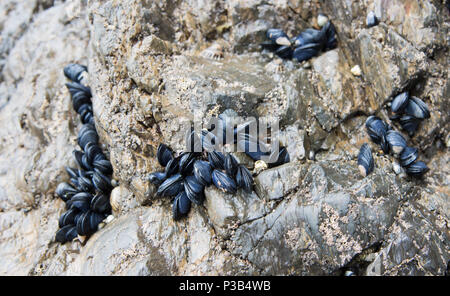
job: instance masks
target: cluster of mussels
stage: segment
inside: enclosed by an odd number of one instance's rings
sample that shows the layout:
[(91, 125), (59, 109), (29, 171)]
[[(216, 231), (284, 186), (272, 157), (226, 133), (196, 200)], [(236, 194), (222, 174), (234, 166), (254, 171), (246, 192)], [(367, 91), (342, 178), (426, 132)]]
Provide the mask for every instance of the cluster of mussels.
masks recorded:
[(293, 58), (300, 62), (308, 60), (318, 54), (319, 52), (333, 49), (337, 46), (336, 31), (334, 26), (331, 22), (327, 20), (320, 30), (309, 28), (302, 32), (297, 36), (291, 39), (289, 38), (287, 34), (280, 29), (269, 29), (266, 34), (266, 35), (269, 40), (262, 43), (262, 47), (277, 54), (280, 58), (287, 59), (291, 59)]
[(395, 97), (391, 103), (391, 111), (395, 114), (390, 119), (394, 121), (398, 121), (404, 130), (408, 132), (409, 136), (413, 136), (419, 125), (422, 120), (430, 117), (430, 113), (425, 103), (420, 99), (416, 97), (412, 96), (410, 97), (408, 92), (403, 92)]
[(67, 167), (65, 168), (70, 177), (70, 183), (64, 182), (57, 185), (56, 194), (65, 202), (67, 211), (62, 214), (59, 220), (59, 229), (56, 234), (55, 241), (62, 243), (73, 240), (77, 235), (86, 236), (93, 234), (98, 228), (99, 223), (103, 221), (111, 212), (111, 208), (109, 198), (110, 193), (113, 187), (111, 183), (111, 176), (113, 169), (110, 162), (103, 153), (98, 144), (99, 138), (95, 128), (93, 115), (92, 111), (91, 94), (90, 88), (81, 83), (84, 74), (87, 70), (87, 67), (77, 64), (69, 64), (64, 69), (64, 75), (72, 81), (66, 84), (70, 93), (74, 110), (80, 115), (83, 125), (78, 134), (77, 141), (82, 150), (74, 150), (73, 155), (79, 168), (78, 169)]
[[(417, 161), (418, 155), (418, 150), (419, 149), (407, 146), (407, 143), (404, 137), (398, 132), (393, 129), (379, 118), (375, 116), (369, 116), (365, 123), (367, 131), (371, 140), (377, 144), (379, 144), (384, 153), (387, 154), (391, 151), (399, 160), (400, 164), (405, 170), (407, 174), (416, 177), (420, 177), (429, 170), (425, 163), (422, 161)], [(374, 160), (369, 146), (366, 142), (361, 148), (358, 157), (358, 167), (362, 175), (366, 176), (371, 173), (374, 167)]]
[[(157, 196), (168, 197), (174, 197), (172, 205), (173, 219), (178, 220), (189, 213), (191, 202), (200, 205), (204, 202), (204, 188), (212, 184), (225, 193), (236, 193), (239, 188), (243, 189), (246, 193), (251, 193), (253, 188), (253, 175), (244, 165), (240, 164), (232, 154), (220, 151), (216, 135), (209, 130), (204, 129), (199, 135), (193, 130), (186, 139), (188, 150), (193, 152), (182, 152), (175, 156), (172, 150), (165, 144), (160, 144), (157, 151), (157, 159), (160, 165), (166, 167), (164, 171), (151, 173), (148, 178), (151, 183), (157, 186)], [(271, 151), (265, 143), (248, 134), (248, 124), (233, 128), (234, 143), (243, 148), (246, 154), (254, 160), (261, 160), (264, 155), (268, 157), (268, 166), (273, 167), (290, 161), (289, 155), (285, 147), (281, 147), (276, 151)], [(221, 126), (218, 130), (222, 131), (225, 139), (225, 120), (221, 120)], [(222, 119), (226, 118), (218, 116)]]

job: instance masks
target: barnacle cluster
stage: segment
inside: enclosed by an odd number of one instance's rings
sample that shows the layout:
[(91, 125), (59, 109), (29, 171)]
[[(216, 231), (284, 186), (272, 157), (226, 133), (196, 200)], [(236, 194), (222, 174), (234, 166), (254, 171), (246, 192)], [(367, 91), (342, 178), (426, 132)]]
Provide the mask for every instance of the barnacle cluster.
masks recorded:
[(64, 243), (72, 240), (79, 235), (86, 236), (93, 234), (98, 228), (99, 223), (103, 221), (111, 212), (111, 208), (109, 198), (110, 193), (113, 187), (111, 183), (111, 175), (113, 171), (112, 165), (103, 153), (98, 143), (99, 138), (95, 128), (94, 117), (93, 117), (90, 88), (81, 83), (83, 76), (87, 70), (87, 67), (77, 64), (69, 64), (64, 69), (64, 75), (72, 81), (66, 84), (70, 93), (74, 110), (79, 114), (83, 125), (78, 134), (77, 141), (82, 151), (78, 150), (73, 150), (73, 155), (79, 168), (65, 168), (70, 177), (70, 183), (66, 182), (61, 183), (57, 186), (56, 193), (65, 203), (67, 211), (62, 214), (59, 220), (59, 229), (56, 234), (55, 240), (60, 243)]
[(226, 128), (231, 128), (233, 132), (233, 143), (242, 149), (248, 156), (257, 161), (267, 156), (269, 168), (289, 162), (289, 155), (285, 147), (280, 147), (271, 151), (266, 144), (248, 132), (250, 122), (235, 127), (230, 124), (225, 115), (220, 114), (218, 128), (213, 131), (205, 129), (198, 133), (191, 131), (186, 138), (186, 144), (188, 152), (182, 152), (175, 156), (174, 152), (165, 144), (160, 144), (157, 151), (157, 159), (160, 165), (165, 167), (164, 171), (151, 173), (148, 177), (149, 181), (157, 187), (157, 196), (166, 197), (174, 197), (172, 205), (173, 219), (177, 220), (188, 214), (192, 202), (201, 206), (204, 200), (204, 188), (212, 184), (223, 192), (232, 194), (241, 189), (248, 193), (252, 193), (253, 185), (253, 174), (231, 154), (223, 152), (223, 146), (219, 144), (218, 137), (225, 136)]
[(288, 35), (280, 29), (269, 29), (266, 34), (266, 35), (269, 40), (262, 43), (262, 47), (273, 52), (283, 59), (295, 59), (300, 62), (308, 60), (317, 55), (322, 51), (333, 49), (337, 46), (336, 31), (334, 26), (330, 21), (326, 20), (320, 30), (309, 28), (305, 30), (291, 40)]
[[(408, 146), (405, 138), (398, 132), (394, 130), (387, 124), (377, 117), (372, 115), (367, 118), (365, 125), (370, 138), (374, 142), (379, 145), (385, 154), (391, 153), (399, 159), (401, 165), (405, 170), (408, 175), (420, 177), (429, 170), (425, 163), (417, 160), (418, 156), (418, 149)], [(358, 164), (360, 169), (364, 176), (368, 175), (373, 169), (373, 159), (368, 145), (366, 142), (361, 148), (358, 158)]]

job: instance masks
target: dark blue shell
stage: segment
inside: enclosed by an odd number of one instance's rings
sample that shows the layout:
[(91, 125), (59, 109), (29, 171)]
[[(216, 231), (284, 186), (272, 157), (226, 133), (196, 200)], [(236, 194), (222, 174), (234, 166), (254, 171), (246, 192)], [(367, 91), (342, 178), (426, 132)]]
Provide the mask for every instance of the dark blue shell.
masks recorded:
[(391, 111), (395, 113), (402, 113), (407, 105), (408, 105), (409, 97), (409, 96), (408, 92), (403, 92), (395, 97), (393, 100), (391, 104)]
[(228, 153), (225, 159), (225, 168), (226, 172), (231, 178), (235, 178), (237, 172), (238, 166), (238, 162), (235, 157), (232, 154)]
[(237, 189), (237, 186), (234, 180), (231, 178), (225, 173), (219, 170), (215, 169), (212, 174), (212, 180), (214, 185), (219, 189), (225, 192), (230, 193), (236, 193)]
[(269, 29), (266, 33), (267, 38), (274, 44), (281, 45), (288, 45), (283, 43), (285, 42), (280, 42), (282, 38), (283, 39), (289, 40), (289, 38), (285, 32), (284, 32), (280, 29)]
[(159, 186), (166, 180), (166, 176), (165, 172), (155, 172), (148, 175), (148, 180), (153, 184), (157, 186)]
[(208, 152), (208, 159), (210, 164), (212, 168), (224, 170), (225, 168), (225, 157), (223, 153), (218, 151), (210, 151), (212, 152)]
[(193, 202), (200, 205), (202, 204), (204, 199), (204, 195), (203, 191), (204, 189), (204, 185), (203, 185), (199, 182), (197, 180), (194, 176), (187, 176), (184, 181), (184, 191), (185, 191), (188, 198)]
[(293, 52), (293, 58), (297, 60), (298, 62), (302, 62), (310, 59), (318, 54), (320, 50), (320, 44), (316, 43), (312, 43), (299, 47), (297, 47)]
[(193, 172), (193, 168), (195, 160), (195, 154), (190, 152), (185, 152), (181, 157), (179, 163), (179, 171), (183, 176), (192, 174)]
[(206, 186), (210, 185), (212, 182), (212, 169), (209, 163), (205, 161), (200, 160), (196, 160), (194, 164), (194, 175), (199, 183), (200, 183)]
[(103, 174), (98, 170), (94, 168), (94, 173), (92, 177), (92, 182), (96, 190), (97, 190), (104, 193), (109, 195), (109, 194), (113, 188), (110, 177), (108, 177)]
[(73, 64), (68, 64), (68, 65), (64, 67), (63, 71), (65, 76), (69, 79), (75, 82), (80, 82), (82, 77), (82, 73), (86, 71), (87, 73), (87, 67), (83, 65), (77, 64), (71, 63)]
[(400, 154), (403, 150), (407, 146), (405, 138), (399, 133), (393, 130), (389, 130), (386, 134), (386, 139), (388, 143), (391, 150), (395, 153)]
[(164, 144), (160, 144), (158, 147), (157, 152), (157, 159), (160, 165), (164, 167), (168, 164), (169, 161), (173, 159), (172, 151), (170, 150), (168, 146)]
[(61, 228), (67, 225), (72, 224), (72, 225), (75, 224), (75, 218), (79, 212), (78, 209), (74, 208), (72, 209), (70, 209), (61, 215), (59, 219), (59, 228)]
[(372, 115), (367, 118), (365, 125), (370, 138), (377, 144), (379, 144), (382, 142), (383, 138), (386, 134), (387, 128), (385, 124), (381, 119), (377, 117)]
[(420, 119), (425, 119), (430, 117), (430, 113), (428, 108), (426, 104), (420, 99), (416, 97), (412, 96), (409, 100), (407, 105), (405, 109), (405, 113)]
[(418, 156), (418, 149), (416, 148), (410, 147), (406, 147), (402, 152), (400, 155), (399, 160), (400, 160), (400, 164), (404, 167), (408, 166), (414, 162), (415, 162)]
[(174, 220), (178, 220), (182, 218), (183, 216), (187, 215), (189, 211), (191, 206), (191, 202), (184, 191), (181, 191), (175, 198), (173, 202), (172, 207), (173, 218)]
[(236, 176), (236, 183), (238, 187), (243, 189), (245, 192), (250, 193), (252, 192), (253, 179), (252, 175), (246, 167), (242, 165), (239, 165)]
[(367, 143), (364, 143), (361, 147), (358, 156), (358, 167), (360, 171), (364, 178), (365, 177), (367, 176), (373, 171), (374, 167), (374, 161), (370, 147)]
[(157, 195), (160, 196), (174, 196), (178, 194), (179, 192), (183, 190), (183, 176), (180, 174), (176, 174), (166, 179), (159, 187), (157, 191)]
[(169, 177), (178, 172), (179, 170), (179, 162), (181, 157), (177, 157), (170, 160), (169, 161), (166, 166), (165, 171), (166, 176)]
[(71, 208), (76, 208), (82, 212), (86, 212), (90, 209), (90, 205), (92, 197), (93, 196), (89, 193), (85, 192), (81, 192), (79, 193), (78, 193), (71, 198)]
[(111, 208), (109, 200), (109, 197), (106, 195), (99, 193), (92, 198), (90, 207), (91, 207), (92, 210), (99, 213), (109, 213), (111, 212)]
[(405, 168), (407, 174), (416, 177), (420, 177), (428, 171), (429, 169), (424, 162), (420, 161), (418, 161), (414, 163)]

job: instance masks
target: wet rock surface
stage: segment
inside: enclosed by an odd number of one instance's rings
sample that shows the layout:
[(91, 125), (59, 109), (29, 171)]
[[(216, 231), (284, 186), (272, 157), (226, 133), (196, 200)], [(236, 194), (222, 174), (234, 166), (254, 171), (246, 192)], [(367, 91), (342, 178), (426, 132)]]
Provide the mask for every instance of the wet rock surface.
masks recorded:
[[(449, 119), (448, 44), (449, 12), (440, 1), (330, 1), (323, 3), (316, 1), (212, 1), (22, 1), (6, 0), (0, 4), (0, 161), (0, 274), (73, 275), (339, 275), (350, 269), (360, 275), (443, 275), (450, 257), (449, 238)], [(193, 121), (217, 115), (230, 108), (242, 116), (273, 116), (280, 119), (279, 138), (292, 157), (288, 164), (255, 172), (255, 190), (250, 194), (239, 191), (234, 195), (223, 193), (212, 187), (205, 189), (206, 200), (202, 206), (194, 205), (187, 217), (178, 222), (172, 221), (171, 200), (157, 197), (146, 175), (162, 169), (154, 158), (160, 142), (166, 143), (178, 151), (183, 150), (184, 133)], [(75, 166), (71, 155), (81, 123), (72, 108), (62, 69), (70, 61), (88, 65), (96, 128), (114, 169), (114, 177), (120, 185), (113, 190), (111, 197), (114, 218), (88, 239), (80, 238), (62, 245), (53, 242), (64, 204), (54, 193), (57, 184), (66, 180), (65, 165)], [(431, 168), (422, 180), (415, 179), (393, 169), (394, 156), (383, 153), (368, 137), (364, 125), (366, 116), (376, 114), (401, 132), (400, 126), (390, 121), (389, 101), (397, 94), (406, 90), (423, 100), (430, 109), (431, 117), (423, 121), (413, 138), (403, 133), (409, 146), (419, 147), (419, 157)], [(316, 17), (319, 12), (327, 14), (337, 29), (338, 47), (301, 64), (291, 61), (282, 61), (259, 48), (268, 28), (280, 27), (293, 37), (306, 28), (317, 26)], [(376, 167), (367, 178), (360, 177), (356, 162), (359, 149), (364, 142), (370, 143)], [(380, 24), (367, 28), (365, 19), (370, 10), (376, 14)], [(254, 162), (237, 152), (238, 160), (253, 169)], [(353, 75), (351, 69), (359, 65), (360, 73)]]

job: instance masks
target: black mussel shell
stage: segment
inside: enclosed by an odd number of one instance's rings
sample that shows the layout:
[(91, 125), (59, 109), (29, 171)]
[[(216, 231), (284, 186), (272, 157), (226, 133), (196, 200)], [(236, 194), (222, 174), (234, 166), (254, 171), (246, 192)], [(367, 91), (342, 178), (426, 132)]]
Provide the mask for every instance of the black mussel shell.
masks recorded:
[(101, 194), (99, 193), (92, 198), (90, 207), (91, 207), (92, 210), (99, 213), (109, 213), (111, 212), (111, 208), (109, 200), (109, 198), (107, 195)]
[(405, 113), (420, 119), (425, 119), (430, 117), (430, 113), (428, 108), (426, 104), (420, 99), (416, 97), (412, 96), (409, 100), (407, 105), (405, 109)]
[(92, 97), (92, 95), (89, 87), (85, 86), (80, 83), (76, 82), (70, 82), (66, 83), (66, 87), (67, 87), (72, 97), (78, 93), (82, 93), (89, 97)]
[(393, 130), (389, 130), (386, 134), (386, 139), (392, 152), (396, 154), (400, 154), (407, 145), (406, 142), (405, 138), (399, 133)]
[(94, 162), (96, 161), (103, 160), (107, 160), (105, 155), (102, 153), (97, 154), (95, 155), (93, 160)]
[(243, 165), (239, 165), (236, 176), (236, 183), (238, 187), (244, 189), (245, 192), (250, 193), (252, 192), (253, 177), (249, 170), (244, 166)]
[(227, 174), (219, 170), (215, 169), (212, 173), (212, 181), (213, 183), (216, 187), (224, 192), (231, 193), (236, 193), (237, 189), (237, 186), (234, 180), (235, 179), (230, 178)]
[(104, 215), (97, 213), (93, 211), (89, 210), (81, 215), (76, 226), (78, 234), (84, 236), (93, 234), (98, 228), (98, 224), (103, 221), (104, 217)]
[(77, 178), (78, 176), (76, 169), (69, 167), (65, 167), (66, 172), (68, 173), (71, 178)]
[(180, 174), (176, 174), (166, 179), (159, 187), (157, 191), (157, 195), (160, 196), (174, 196), (178, 194), (179, 192), (183, 190), (183, 176)]
[(75, 218), (78, 214), (79, 212), (76, 208), (72, 208), (62, 214), (59, 219), (59, 228), (63, 228), (65, 226), (70, 224), (74, 225), (75, 223)]
[(323, 26), (321, 31), (325, 34), (326, 37), (326, 41), (324, 45), (324, 49), (327, 50), (336, 48), (337, 46), (336, 30), (334, 25), (329, 21)]
[(326, 37), (325, 30), (318, 30), (310, 28), (308, 28), (299, 34), (299, 35), (292, 39), (293, 46), (296, 48), (304, 46), (310, 44), (314, 43), (317, 44), (325, 44), (326, 42)]
[(420, 177), (428, 171), (429, 169), (424, 162), (420, 161), (418, 161), (414, 163), (405, 168), (407, 174), (416, 177)]
[(280, 29), (269, 29), (266, 33), (267, 38), (269, 39), (275, 44), (282, 46), (290, 46), (291, 44), (289, 38), (286, 33), (285, 33)]
[(367, 28), (368, 27), (372, 27), (378, 25), (378, 19), (373, 11), (370, 11), (367, 16), (366, 21)]
[(290, 160), (289, 154), (286, 148), (287, 147), (280, 147), (278, 151), (273, 151), (270, 156), (269, 159), (268, 165), (269, 167), (273, 167), (281, 165), (285, 163), (288, 163)]
[(78, 193), (78, 190), (71, 186), (69, 183), (63, 182), (58, 185), (55, 192), (62, 200), (66, 202), (76, 194)]
[(210, 151), (212, 152), (208, 152), (208, 159), (210, 164), (212, 168), (223, 170), (225, 169), (225, 157), (223, 153), (218, 151)]
[(265, 49), (266, 49), (273, 52), (274, 51), (278, 48), (279, 48), (279, 45), (271, 41), (265, 41), (261, 43), (260, 44), (264, 50)]
[(103, 154), (101, 149), (97, 144), (89, 142), (85, 147), (85, 153), (87, 161), (91, 167), (92, 167), (94, 159), (97, 154)]
[(204, 185), (203, 185), (199, 182), (197, 180), (194, 176), (187, 176), (184, 181), (184, 190), (188, 198), (193, 202), (200, 205), (203, 203), (204, 198), (204, 194), (203, 189), (204, 191)]
[(409, 166), (411, 164), (416, 161), (416, 160), (418, 156), (418, 149), (413, 147), (405, 147), (399, 157), (400, 163), (403, 167)]
[(279, 56), (280, 58), (285, 59), (291, 59), (293, 55), (293, 51), (291, 47), (289, 46), (280, 46), (275, 52), (275, 54)]
[(229, 153), (226, 157), (225, 160), (225, 168), (226, 172), (231, 178), (235, 178), (238, 168), (239, 163), (233, 155)]
[(148, 179), (150, 182), (151, 183), (157, 186), (160, 186), (166, 179), (166, 174), (163, 172), (155, 172), (148, 175)]
[(111, 164), (109, 160), (105, 159), (94, 160), (96, 159), (94, 158), (93, 164), (94, 168), (98, 169), (101, 172), (106, 175), (110, 175), (113, 173), (113, 169)]
[(85, 151), (86, 151), (86, 146), (88, 143), (97, 144), (98, 142), (98, 135), (94, 127), (90, 124), (84, 124), (82, 128), (78, 134), (78, 136), (77, 140), (80, 147)]
[(175, 157), (177, 158), (170, 159), (165, 168), (165, 173), (168, 178), (179, 171), (179, 165), (180, 157)]
[(80, 192), (73, 196), (70, 201), (71, 201), (71, 208), (75, 208), (81, 211), (82, 212), (86, 212), (89, 210), (92, 197), (93, 196), (89, 193), (85, 192)]
[(55, 241), (59, 242), (60, 243), (65, 243), (65, 242), (73, 240), (77, 235), (77, 233), (75, 225), (71, 224), (67, 225), (66, 225), (57, 231), (55, 237)]
[(406, 115), (402, 115), (399, 120), (400, 124), (405, 131), (409, 133), (408, 134), (409, 136), (413, 136), (419, 125), (421, 121), (421, 119), (419, 119), (413, 116), (404, 114)]
[(184, 216), (189, 212), (191, 206), (191, 202), (184, 191), (181, 191), (175, 198), (172, 207), (173, 214), (173, 218), (174, 220), (178, 220)]
[(367, 143), (364, 143), (361, 147), (358, 156), (358, 168), (362, 176), (365, 177), (367, 176), (373, 171), (374, 167), (374, 161), (370, 147)]
[(401, 93), (394, 98), (391, 104), (391, 111), (394, 113), (402, 113), (407, 105), (408, 105), (409, 97), (409, 96), (408, 92), (405, 92)]
[(65, 76), (69, 79), (75, 82), (80, 82), (82, 78), (82, 73), (86, 71), (87, 73), (87, 67), (83, 65), (77, 64), (71, 63), (73, 64), (68, 64), (68, 65), (64, 67), (63, 71)]
[(93, 192), (94, 190), (94, 186), (89, 178), (81, 176), (82, 177), (78, 177), (78, 184), (77, 188), (82, 192)]
[(83, 169), (89, 171), (93, 170), (93, 168), (91, 164), (91, 162), (89, 162), (87, 157), (86, 153), (84, 153), (81, 158), (82, 166)]
[(387, 128), (385, 124), (381, 119), (377, 117), (372, 115), (367, 118), (365, 125), (368, 133), (373, 142), (377, 143), (375, 144), (380, 144), (382, 140), (382, 139), (385, 135), (387, 130)]
[(76, 162), (79, 167), (85, 170), (88, 170), (84, 167), (82, 159), (84, 154), (83, 152), (78, 150), (74, 150), (73, 153), (74, 158)]
[(195, 154), (190, 152), (185, 152), (181, 157), (179, 163), (179, 172), (184, 176), (189, 175), (193, 173), (193, 168), (195, 160)]
[(111, 183), (111, 179), (103, 174), (98, 170), (94, 168), (94, 173), (92, 177), (92, 182), (95, 188), (96, 189), (104, 193), (109, 194), (113, 187)]
[(172, 152), (168, 146), (164, 144), (160, 144), (158, 147), (157, 152), (157, 159), (160, 165), (164, 167), (166, 167), (166, 166), (171, 159), (172, 161), (173, 157)]
[(311, 43), (313, 44), (307, 44), (303, 46), (299, 47), (298, 47), (294, 50), (292, 55), (294, 59), (295, 59), (299, 62), (302, 62), (308, 60), (313, 57), (317, 55), (319, 52), (320, 45), (316, 43)]
[(209, 163), (205, 161), (201, 160), (196, 160), (194, 164), (194, 175), (198, 182), (203, 185), (206, 186), (210, 185), (212, 181), (212, 169)]

